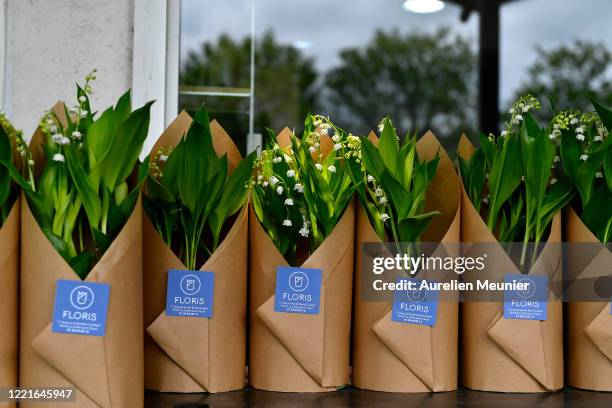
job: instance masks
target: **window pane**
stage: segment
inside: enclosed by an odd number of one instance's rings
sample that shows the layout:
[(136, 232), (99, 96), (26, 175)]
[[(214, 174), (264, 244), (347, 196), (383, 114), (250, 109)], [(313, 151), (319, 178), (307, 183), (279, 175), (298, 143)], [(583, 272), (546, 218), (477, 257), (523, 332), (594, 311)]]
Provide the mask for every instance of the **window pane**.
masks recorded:
[[(299, 1), (255, 0), (255, 98), (254, 133), (264, 133), (267, 126), (279, 132), (285, 126), (299, 130), (308, 112), (330, 115), (337, 124), (354, 133), (364, 135), (375, 128), (384, 115), (390, 114), (399, 132), (422, 132), (431, 129), (453, 149), (460, 131), (476, 129), (477, 13), (472, 13), (465, 22), (460, 21), (461, 7), (446, 2), (443, 10), (430, 14), (415, 14), (404, 9), (402, 1), (337, 0), (333, 2), (318, 0)], [(250, 92), (250, 1), (232, 0), (183, 0), (181, 28), (181, 87), (185, 92), (187, 86), (216, 87), (225, 92)], [(211, 112), (243, 147), (248, 130), (249, 99), (232, 96), (201, 97), (183, 94), (180, 99), (181, 108), (193, 109), (204, 101)]]
[(502, 23), (501, 91), (502, 107), (508, 108), (511, 103), (517, 96), (532, 92), (538, 96), (543, 106), (541, 117), (550, 120), (550, 106), (549, 99), (553, 100), (558, 109), (573, 107), (591, 110), (590, 103), (585, 97), (585, 93), (593, 93), (606, 102), (612, 105), (612, 74), (611, 70), (612, 28), (610, 17), (611, 4), (609, 0), (593, 0), (586, 2), (579, 0), (546, 0), (530, 1), (526, 0), (509, 3), (503, 6), (501, 15)]

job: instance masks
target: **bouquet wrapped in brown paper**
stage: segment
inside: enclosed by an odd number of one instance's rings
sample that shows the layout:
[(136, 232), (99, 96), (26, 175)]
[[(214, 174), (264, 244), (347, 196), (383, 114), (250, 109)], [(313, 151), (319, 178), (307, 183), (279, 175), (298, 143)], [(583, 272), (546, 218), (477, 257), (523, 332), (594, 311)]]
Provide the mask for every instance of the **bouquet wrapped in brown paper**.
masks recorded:
[(612, 126), (612, 112), (594, 100), (595, 112), (582, 113), (574, 110), (560, 112), (553, 118), (552, 125), (561, 136), (561, 162), (564, 172), (572, 181), (578, 193), (565, 212), (565, 239), (567, 243), (568, 274), (567, 315), (568, 384), (575, 387), (600, 391), (612, 391), (612, 311), (610, 302), (612, 295), (608, 289), (598, 293), (598, 284), (610, 277), (612, 226), (612, 139), (608, 136)]
[[(436, 322), (433, 326), (421, 324), (399, 322), (392, 319), (392, 303), (383, 299), (368, 299), (364, 292), (364, 265), (371, 264), (362, 259), (366, 254), (364, 243), (379, 243), (394, 239), (393, 230), (403, 233), (398, 226), (388, 226), (396, 221), (403, 208), (414, 208), (417, 212), (412, 217), (420, 217), (424, 214), (435, 214), (431, 221), (418, 228), (413, 224), (407, 233), (413, 235), (397, 237), (401, 241), (416, 241), (422, 239), (429, 242), (459, 243), (460, 190), (459, 181), (451, 160), (432, 133), (428, 132), (418, 141), (409, 138), (405, 143), (408, 154), (400, 155), (404, 148), (398, 145), (397, 136), (390, 123), (385, 120), (382, 131), (379, 151), (382, 160), (388, 162), (386, 155), (392, 158), (394, 150), (398, 156), (397, 167), (403, 173), (413, 163), (412, 175), (404, 184), (408, 187), (397, 204), (385, 189), (389, 177), (398, 177), (390, 173), (378, 176), (380, 180), (370, 174), (365, 174), (363, 201), (372, 211), (365, 212), (364, 204), (360, 205), (357, 213), (353, 332), (352, 367), (352, 384), (357, 387), (371, 390), (393, 392), (410, 392), (449, 391), (457, 388), (457, 377), (458, 303), (446, 300), (438, 302)], [(437, 165), (427, 176), (431, 179), (425, 184), (419, 185), (415, 180), (428, 163)], [(369, 167), (367, 154), (376, 154), (366, 149), (361, 152), (366, 171)], [(458, 276), (451, 272), (436, 277), (439, 282)], [(422, 205), (413, 207), (411, 197), (417, 200), (423, 199)], [(370, 140), (377, 142), (376, 136), (370, 134)], [(367, 194), (366, 189), (373, 190), (374, 194)], [(400, 158), (411, 161), (406, 165)], [(394, 145), (398, 148), (386, 149), (390, 145)], [(434, 278), (431, 273), (426, 279)], [(458, 251), (456, 247), (447, 249)]]
[[(597, 302), (586, 291), (584, 301), (575, 301), (570, 289), (570, 301), (567, 305), (568, 385), (575, 387), (600, 391), (612, 391), (612, 347), (610, 347), (612, 336), (612, 328), (611, 303), (604, 301)], [(565, 235), (569, 246), (568, 268), (572, 274), (571, 281), (582, 280), (593, 283), (599, 278), (609, 276), (609, 271), (612, 260), (612, 253), (584, 224), (570, 205), (565, 212)], [(589, 254), (588, 261), (578, 250)], [(581, 295), (576, 294), (576, 298), (580, 299)]]
[[(21, 258), (20, 387), (75, 387), (76, 402), (58, 402), (53, 406), (104, 407), (143, 407), (142, 284), (142, 216), (140, 189), (146, 175), (146, 162), (135, 181), (131, 176), (148, 130), (150, 104), (132, 112), (129, 92), (95, 120), (89, 105), (90, 81), (95, 79), (91, 74), (84, 88), (78, 88), (78, 104), (68, 109), (61, 102), (45, 115), (32, 139), (24, 161), (23, 177), (13, 170), (13, 177), (20, 182), (25, 198), (21, 200), (21, 231), (23, 236)], [(21, 406), (33, 406), (37, 403), (21, 402)]]
[[(6, 169), (1, 169), (0, 174), (0, 326), (3, 333), (0, 337), (0, 386), (7, 387), (16, 387), (18, 383), (18, 286), (19, 264), (20, 232), (20, 214), (19, 191), (11, 181), (10, 175)], [(4, 113), (0, 113), (0, 160), (12, 162), (19, 166), (21, 159), (19, 152), (23, 151), (21, 146), (25, 145), (21, 131), (15, 129), (5, 116)], [(12, 407), (16, 404), (0, 402), (0, 407)]]
[[(496, 139), (480, 135), (480, 148), (476, 151), (467, 138), (462, 137), (459, 148), (459, 161), (462, 179), (461, 241), (470, 245), (465, 252), (477, 251), (486, 253), (487, 259), (484, 270), (464, 275), (464, 281), (469, 282), (485, 279), (491, 282), (503, 283), (508, 274), (524, 276), (538, 291), (536, 282), (549, 282), (541, 285), (546, 297), (525, 304), (544, 314), (533, 314), (527, 318), (515, 315), (504, 308), (504, 298), (495, 297), (493, 301), (467, 301), (462, 304), (462, 382), (466, 387), (479, 390), (506, 392), (539, 392), (556, 390), (563, 387), (563, 350), (562, 303), (548, 288), (558, 286), (562, 278), (561, 263), (561, 218), (559, 211), (572, 197), (571, 187), (568, 183), (551, 179), (551, 168), (555, 160), (555, 144), (546, 129), (539, 128), (529, 111), (540, 106), (535, 98), (529, 96), (516, 102), (511, 111), (512, 116), (501, 136)], [(515, 243), (520, 249), (520, 261), (515, 261), (506, 250), (505, 243), (517, 241), (520, 233), (524, 241)]]
[(330, 125), (322, 118), (308, 116), (303, 137), (299, 139), (286, 129), (276, 138), (271, 134), (272, 142), (256, 163), (252, 186), (252, 203), (250, 221), (249, 313), (250, 317), (249, 382), (254, 388), (272, 391), (297, 392), (316, 392), (333, 391), (349, 382), (349, 355), (354, 235), (354, 206), (351, 200), (353, 191), (348, 172), (340, 155), (341, 150), (334, 147), (337, 136)]
[[(147, 215), (144, 219), (144, 272), (145, 388), (167, 392), (220, 392), (244, 388), (246, 372), (246, 304), (248, 216), (246, 204), (247, 194), (246, 183), (251, 176), (254, 153), (241, 161), (240, 153), (230, 138), (216, 121), (209, 124), (205, 109), (201, 108), (196, 114), (194, 122), (185, 111), (175, 119), (160, 137), (151, 152), (151, 174), (146, 185), (144, 202)], [(177, 315), (167, 310), (166, 295), (172, 292), (168, 278), (170, 269), (174, 273), (189, 273), (192, 278), (204, 282), (206, 276), (197, 276), (201, 273), (214, 273), (214, 290), (211, 316), (207, 318), (200, 315), (184, 314)], [(195, 216), (190, 207), (190, 183), (201, 188), (192, 201), (201, 205), (201, 214)], [(198, 251), (192, 252), (188, 249), (193, 240), (200, 240)], [(199, 226), (204, 230), (191, 234), (190, 228)], [(194, 166), (195, 159), (208, 170), (200, 173), (202, 166)], [(191, 298), (201, 295), (188, 290)], [(214, 171), (214, 163), (219, 163), (218, 171)]]

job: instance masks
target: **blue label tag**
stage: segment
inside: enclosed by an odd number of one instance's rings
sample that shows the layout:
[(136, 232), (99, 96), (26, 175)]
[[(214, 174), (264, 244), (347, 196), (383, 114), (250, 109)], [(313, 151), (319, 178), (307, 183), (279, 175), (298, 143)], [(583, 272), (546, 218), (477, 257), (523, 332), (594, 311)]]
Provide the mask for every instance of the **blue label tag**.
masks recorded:
[(322, 271), (319, 269), (297, 268), (293, 267), (277, 266), (275, 300), (275, 312), (310, 314), (319, 314), (320, 306), (320, 297), (322, 281)]
[(80, 281), (64, 280), (57, 280), (56, 292), (53, 316), (52, 331), (56, 333), (62, 333), (99, 336), (105, 336), (105, 330), (110, 289), (110, 285), (103, 283), (97, 283)]
[(516, 290), (506, 290), (504, 293), (504, 318), (509, 319), (532, 320), (547, 320), (548, 279), (546, 276), (538, 275), (506, 274), (504, 279), (506, 283), (520, 284), (522, 287)]
[(435, 326), (437, 315), (437, 309), (439, 297), (439, 291), (435, 290), (421, 289), (421, 285), (424, 280), (411, 278), (399, 278), (397, 282), (408, 288), (404, 290), (395, 290), (392, 308), (392, 321), (403, 323), (408, 323), (420, 325)]
[(166, 316), (180, 316), (210, 318), (213, 312), (214, 280), (214, 273), (210, 272), (179, 270), (169, 270), (168, 277), (166, 312)]

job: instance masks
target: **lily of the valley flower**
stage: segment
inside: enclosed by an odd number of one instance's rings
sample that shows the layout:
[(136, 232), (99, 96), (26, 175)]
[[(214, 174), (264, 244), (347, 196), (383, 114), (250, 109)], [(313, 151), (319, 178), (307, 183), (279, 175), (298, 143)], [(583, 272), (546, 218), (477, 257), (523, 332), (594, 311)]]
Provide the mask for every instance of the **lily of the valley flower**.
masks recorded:
[(52, 156), (52, 160), (56, 162), (64, 162), (65, 160), (65, 159), (64, 155), (60, 154), (61, 153), (57, 153)]

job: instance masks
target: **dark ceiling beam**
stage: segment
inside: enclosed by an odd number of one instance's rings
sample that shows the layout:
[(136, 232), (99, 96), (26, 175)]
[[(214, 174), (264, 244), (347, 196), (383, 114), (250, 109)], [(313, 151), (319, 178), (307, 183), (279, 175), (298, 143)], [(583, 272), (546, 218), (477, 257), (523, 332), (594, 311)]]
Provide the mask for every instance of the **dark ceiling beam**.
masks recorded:
[(471, 13), (475, 11), (480, 14), (479, 23), (479, 93), (478, 97), (479, 115), (479, 129), (486, 134), (491, 133), (497, 134), (499, 129), (500, 63), (500, 10), (502, 5), (516, 0), (445, 0), (458, 5), (462, 8), (460, 19), (464, 22), (468, 19)]
[(480, 45), (479, 62), (479, 118), (480, 130), (486, 134), (493, 133), (498, 135), (500, 113), (499, 109), (500, 69), (500, 0), (487, 0), (481, 2), (480, 11), (480, 20), (479, 41)]

